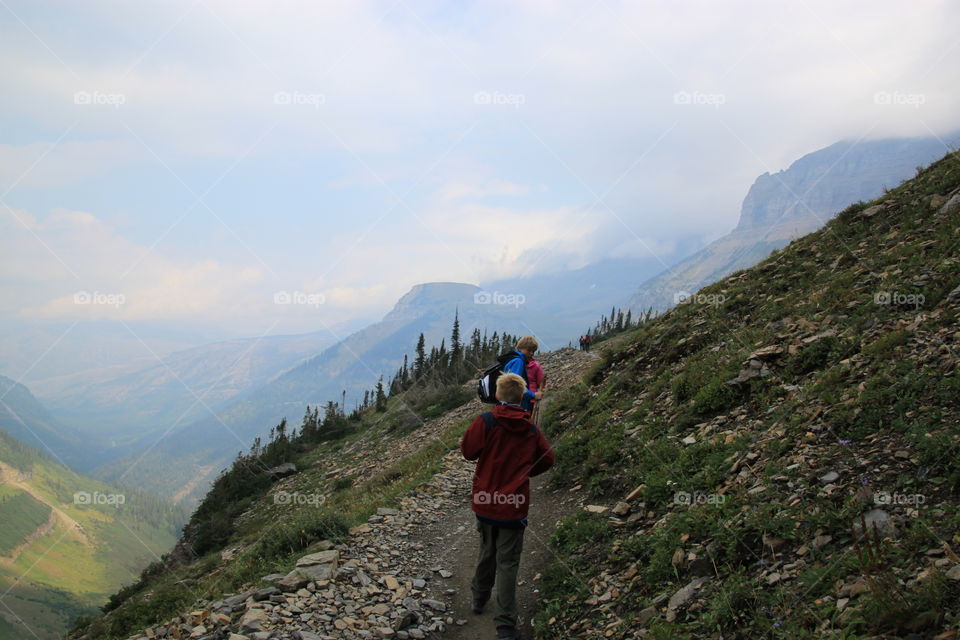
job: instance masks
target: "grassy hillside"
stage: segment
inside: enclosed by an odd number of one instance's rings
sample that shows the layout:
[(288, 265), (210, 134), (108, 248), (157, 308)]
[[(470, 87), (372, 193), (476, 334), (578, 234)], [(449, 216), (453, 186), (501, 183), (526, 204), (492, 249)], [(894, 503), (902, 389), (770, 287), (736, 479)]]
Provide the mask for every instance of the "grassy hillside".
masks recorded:
[(47, 521), (52, 512), (49, 506), (35, 499), (29, 494), (23, 491), (0, 485), (0, 521), (4, 522), (4, 526), (0, 533), (0, 556), (7, 556), (12, 555), (19, 545), (23, 544), (27, 537)]
[(536, 622), (542, 638), (839, 638), (923, 636), (959, 627), (960, 596), (960, 330), (960, 157), (953, 153), (874, 202), (852, 205), (821, 230), (796, 241), (757, 265), (704, 289), (693, 300), (615, 341), (584, 386), (554, 405), (546, 420), (558, 451), (557, 483), (590, 494), (596, 506), (563, 523), (550, 540), (560, 557), (544, 578), (544, 606)]
[(56, 638), (70, 626), (76, 617), (94, 612), (118, 586), (133, 579), (145, 565), (172, 546), (176, 538), (179, 514), (160, 500), (131, 491), (122, 491), (78, 474), (48, 459), (0, 430), (0, 549), (0, 593), (5, 593), (0, 618), (5, 619), (5, 638)]

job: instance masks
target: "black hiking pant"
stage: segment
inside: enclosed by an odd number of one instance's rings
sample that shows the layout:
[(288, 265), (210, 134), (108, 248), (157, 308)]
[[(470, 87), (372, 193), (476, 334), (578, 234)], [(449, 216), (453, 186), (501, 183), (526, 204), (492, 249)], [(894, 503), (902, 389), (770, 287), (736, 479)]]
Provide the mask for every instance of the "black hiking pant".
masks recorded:
[(517, 618), (518, 610), (516, 596), (517, 579), (523, 545), (524, 528), (508, 529), (477, 520), (477, 526), (481, 539), (477, 568), (472, 583), (473, 598), (487, 599), (496, 585), (494, 620), (495, 625), (517, 626)]

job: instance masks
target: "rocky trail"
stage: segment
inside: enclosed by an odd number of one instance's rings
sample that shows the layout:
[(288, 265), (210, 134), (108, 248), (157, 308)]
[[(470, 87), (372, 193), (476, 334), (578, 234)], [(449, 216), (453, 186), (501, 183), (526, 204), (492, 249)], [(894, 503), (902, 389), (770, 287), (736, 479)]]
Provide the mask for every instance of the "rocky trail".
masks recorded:
[[(369, 638), (459, 640), (495, 638), (491, 602), (483, 615), (470, 612), (470, 583), (476, 560), (478, 537), (469, 501), (474, 463), (464, 461), (457, 450), (445, 455), (442, 468), (432, 479), (404, 496), (396, 508), (381, 508), (365, 523), (351, 529), (348, 539), (338, 546), (324, 540), (309, 548), (289, 573), (264, 576), (260, 584), (213, 602), (198, 602), (196, 609), (134, 637), (138, 640), (164, 638), (211, 640), (315, 640)], [(530, 524), (526, 533), (519, 582), (520, 616), (525, 638), (532, 638), (531, 621), (537, 602), (539, 573), (552, 558), (546, 540), (559, 519), (581, 506), (577, 493), (547, 489), (548, 474), (532, 482)], [(548, 376), (546, 403), (551, 395), (577, 383), (598, 355), (566, 349), (542, 356), (540, 360)], [(451, 420), (484, 410), (476, 400), (431, 422), (396, 446), (405, 451), (423, 442)]]

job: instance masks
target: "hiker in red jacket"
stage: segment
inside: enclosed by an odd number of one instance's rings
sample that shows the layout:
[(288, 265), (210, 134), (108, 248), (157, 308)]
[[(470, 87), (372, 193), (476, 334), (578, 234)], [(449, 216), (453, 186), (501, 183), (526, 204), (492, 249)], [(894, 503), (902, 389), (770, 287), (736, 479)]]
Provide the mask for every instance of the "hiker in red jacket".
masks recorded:
[(482, 414), (471, 423), (461, 442), (461, 450), (465, 459), (478, 461), (473, 480), (472, 508), (476, 515), (481, 541), (478, 563), (472, 584), (473, 612), (479, 614), (490, 597), (495, 581), (497, 588), (494, 619), (498, 639), (514, 639), (519, 637), (517, 629), (516, 583), (529, 507), (529, 478), (541, 474), (551, 467), (555, 458), (551, 447), (520, 405), (526, 386), (522, 378), (515, 374), (503, 374), (497, 380), (496, 397), (499, 402), (492, 411)]

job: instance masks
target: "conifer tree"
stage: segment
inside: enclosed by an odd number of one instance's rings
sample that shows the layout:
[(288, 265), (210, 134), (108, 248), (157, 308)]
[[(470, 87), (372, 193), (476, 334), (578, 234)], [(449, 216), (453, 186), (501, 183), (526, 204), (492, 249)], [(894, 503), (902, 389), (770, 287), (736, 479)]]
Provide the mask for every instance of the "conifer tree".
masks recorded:
[(463, 349), (460, 337), (460, 327), (458, 309), (455, 312), (455, 317), (451, 335), (450, 360), (450, 365), (455, 376), (459, 373), (461, 362), (463, 358)]
[(425, 341), (424, 334), (420, 333), (417, 345), (415, 350), (416, 358), (414, 364), (414, 379), (419, 380), (422, 376), (426, 365), (425, 350)]
[(381, 375), (376, 386), (376, 410), (379, 412), (383, 412), (387, 410), (386, 396), (384, 391), (383, 378)]

